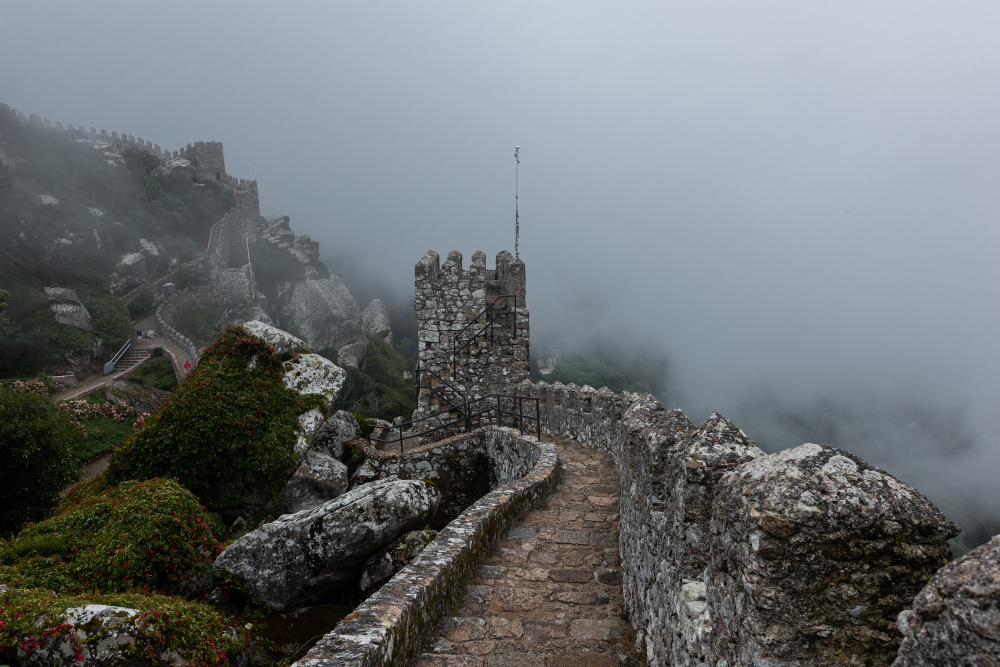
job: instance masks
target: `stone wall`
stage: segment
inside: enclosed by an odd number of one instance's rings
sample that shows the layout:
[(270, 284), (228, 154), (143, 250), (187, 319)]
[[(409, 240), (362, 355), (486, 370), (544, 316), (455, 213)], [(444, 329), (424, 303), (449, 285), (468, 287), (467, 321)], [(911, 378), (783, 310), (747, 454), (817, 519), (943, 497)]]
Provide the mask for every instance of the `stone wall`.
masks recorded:
[(469, 507), (453, 521), (409, 564), (326, 635), (301, 659), (294, 664), (300, 667), (374, 667), (406, 664), (406, 659), (418, 650), (439, 619), (450, 613), (480, 558), (491, 550), (513, 521), (554, 489), (557, 480), (558, 456), (555, 447), (507, 428), (487, 427), (481, 435), (490, 457), (491, 473), (499, 486)]
[(156, 319), (161, 334), (178, 345), (194, 360), (199, 359), (201, 351), (192, 341), (177, 330), (175, 325), (181, 312), (193, 308), (209, 307), (218, 304), (224, 304), (230, 307), (242, 306), (249, 297), (249, 276), (245, 269), (233, 269), (223, 273), (224, 279), (210, 285), (186, 288), (165, 299), (156, 310)]
[(936, 507), (915, 490), (848, 453), (811, 444), (767, 456), (729, 420), (715, 413), (698, 428), (679, 410), (666, 410), (653, 396), (524, 381), (518, 391), (541, 400), (544, 431), (573, 437), (582, 443), (612, 453), (620, 465), (622, 566), (624, 594), (633, 625), (643, 638), (650, 665), (769, 666), (854, 664), (887, 665), (893, 661), (901, 638), (895, 628), (896, 618), (947, 557), (947, 540), (957, 532)]
[[(423, 375), (421, 384), (433, 383), (453, 404), (496, 393), (509, 393), (510, 388), (529, 376), (529, 313), (525, 303), (525, 264), (505, 251), (497, 254), (495, 270), (486, 269), (486, 255), (480, 251), (474, 253), (468, 270), (463, 269), (463, 256), (455, 250), (442, 265), (436, 252), (430, 251), (415, 266), (415, 307), (418, 324), (419, 367)], [(462, 345), (489, 321), (484, 316), (473, 322), (492, 302), (497, 311), (512, 314), (496, 320), (492, 329), (479, 336), (453, 361), (456, 340)], [(413, 419), (424, 417), (447, 407), (439, 396), (427, 389), (422, 389)], [(439, 421), (448, 421), (444, 415)]]

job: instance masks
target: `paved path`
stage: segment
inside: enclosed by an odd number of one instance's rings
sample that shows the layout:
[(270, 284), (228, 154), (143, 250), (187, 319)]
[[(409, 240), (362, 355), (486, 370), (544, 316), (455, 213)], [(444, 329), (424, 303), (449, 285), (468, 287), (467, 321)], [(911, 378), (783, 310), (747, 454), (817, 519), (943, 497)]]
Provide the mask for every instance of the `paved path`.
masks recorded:
[(544, 502), (521, 518), (478, 569), (453, 615), (437, 627), (411, 667), (612, 667), (642, 664), (633, 659), (635, 636), (625, 620), (619, 565), (618, 530), (618, 469), (610, 455), (580, 446), (569, 439), (545, 437), (559, 449), (562, 476), (559, 488)]

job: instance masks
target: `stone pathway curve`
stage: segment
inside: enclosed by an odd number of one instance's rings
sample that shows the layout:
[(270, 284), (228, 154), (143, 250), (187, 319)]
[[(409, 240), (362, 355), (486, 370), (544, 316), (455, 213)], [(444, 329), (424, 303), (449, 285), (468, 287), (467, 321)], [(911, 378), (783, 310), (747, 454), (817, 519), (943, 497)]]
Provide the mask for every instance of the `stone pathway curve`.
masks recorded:
[(451, 617), (444, 619), (434, 631), (420, 655), (411, 662), (411, 667), (612, 667), (643, 664), (634, 659), (634, 633), (624, 619), (618, 540), (618, 469), (611, 455), (581, 446), (570, 439), (545, 437), (558, 447), (561, 464), (561, 483), (547, 500), (521, 518), (479, 568)]

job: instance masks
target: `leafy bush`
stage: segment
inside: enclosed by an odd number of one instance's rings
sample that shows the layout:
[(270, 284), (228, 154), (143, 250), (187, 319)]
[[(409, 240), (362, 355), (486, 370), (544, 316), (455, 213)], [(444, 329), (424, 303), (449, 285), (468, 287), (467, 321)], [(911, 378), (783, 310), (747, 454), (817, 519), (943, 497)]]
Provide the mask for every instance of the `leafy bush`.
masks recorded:
[(220, 303), (209, 307), (191, 308), (181, 311), (175, 323), (175, 328), (181, 333), (186, 336), (198, 347), (206, 347), (213, 344), (220, 336), (214, 325), (223, 317), (226, 307)]
[(0, 545), (0, 577), (7, 585), (22, 588), (43, 588), (72, 593), (90, 591), (117, 592), (139, 589), (147, 591), (182, 591), (200, 585), (200, 567), (208, 563), (219, 552), (219, 543), (209, 516), (191, 493), (172, 479), (129, 480), (110, 488), (102, 476), (75, 487), (56, 508), (52, 517), (26, 527), (10, 541)]
[[(367, 353), (363, 370), (345, 366), (346, 378), (334, 408), (359, 413), (367, 417), (383, 419), (390, 421), (399, 416), (409, 419), (416, 407), (416, 391), (414, 380), (404, 378), (404, 372), (413, 373), (413, 364), (387, 345), (381, 337), (368, 335)], [(327, 356), (329, 350), (321, 350), (320, 354)]]
[(216, 343), (206, 350), (192, 373), (157, 411), (144, 419), (133, 434), (112, 454), (107, 475), (112, 482), (161, 476), (175, 477), (186, 487), (210, 503), (213, 510), (232, 508), (245, 492), (253, 491), (265, 497), (272, 495), (284, 485), (286, 472), (295, 461), (294, 448), (298, 415), (323, 403), (319, 397), (305, 397), (284, 386), (282, 362), (265, 341), (249, 335), (242, 327), (229, 327)]
[(178, 384), (171, 360), (166, 357), (154, 357), (145, 361), (127, 377), (130, 381), (150, 387), (166, 391), (173, 391)]
[(23, 523), (42, 518), (57, 501), (61, 490), (76, 477), (77, 470), (73, 452), (83, 444), (84, 432), (73, 423), (69, 415), (47, 396), (31, 393), (22, 393), (7, 387), (0, 387), (0, 459), (3, 463), (0, 467), (0, 535), (12, 534)]

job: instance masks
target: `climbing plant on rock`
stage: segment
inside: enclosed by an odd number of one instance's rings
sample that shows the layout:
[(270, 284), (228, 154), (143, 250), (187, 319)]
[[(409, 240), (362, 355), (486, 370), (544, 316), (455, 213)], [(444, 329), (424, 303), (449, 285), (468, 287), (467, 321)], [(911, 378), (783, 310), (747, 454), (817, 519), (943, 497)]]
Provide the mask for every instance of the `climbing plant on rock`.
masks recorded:
[(264, 340), (249, 334), (241, 327), (229, 327), (216, 343), (205, 351), (197, 367), (160, 408), (137, 424), (137, 429), (111, 456), (107, 477), (113, 484), (126, 479), (144, 479), (159, 476), (174, 477), (198, 496), (210, 509), (221, 511), (239, 506), (242, 498), (249, 496), (268, 499), (281, 489), (295, 460), (294, 446), (299, 415), (312, 408), (322, 406), (324, 399), (319, 396), (303, 396), (283, 384), (282, 360)]

